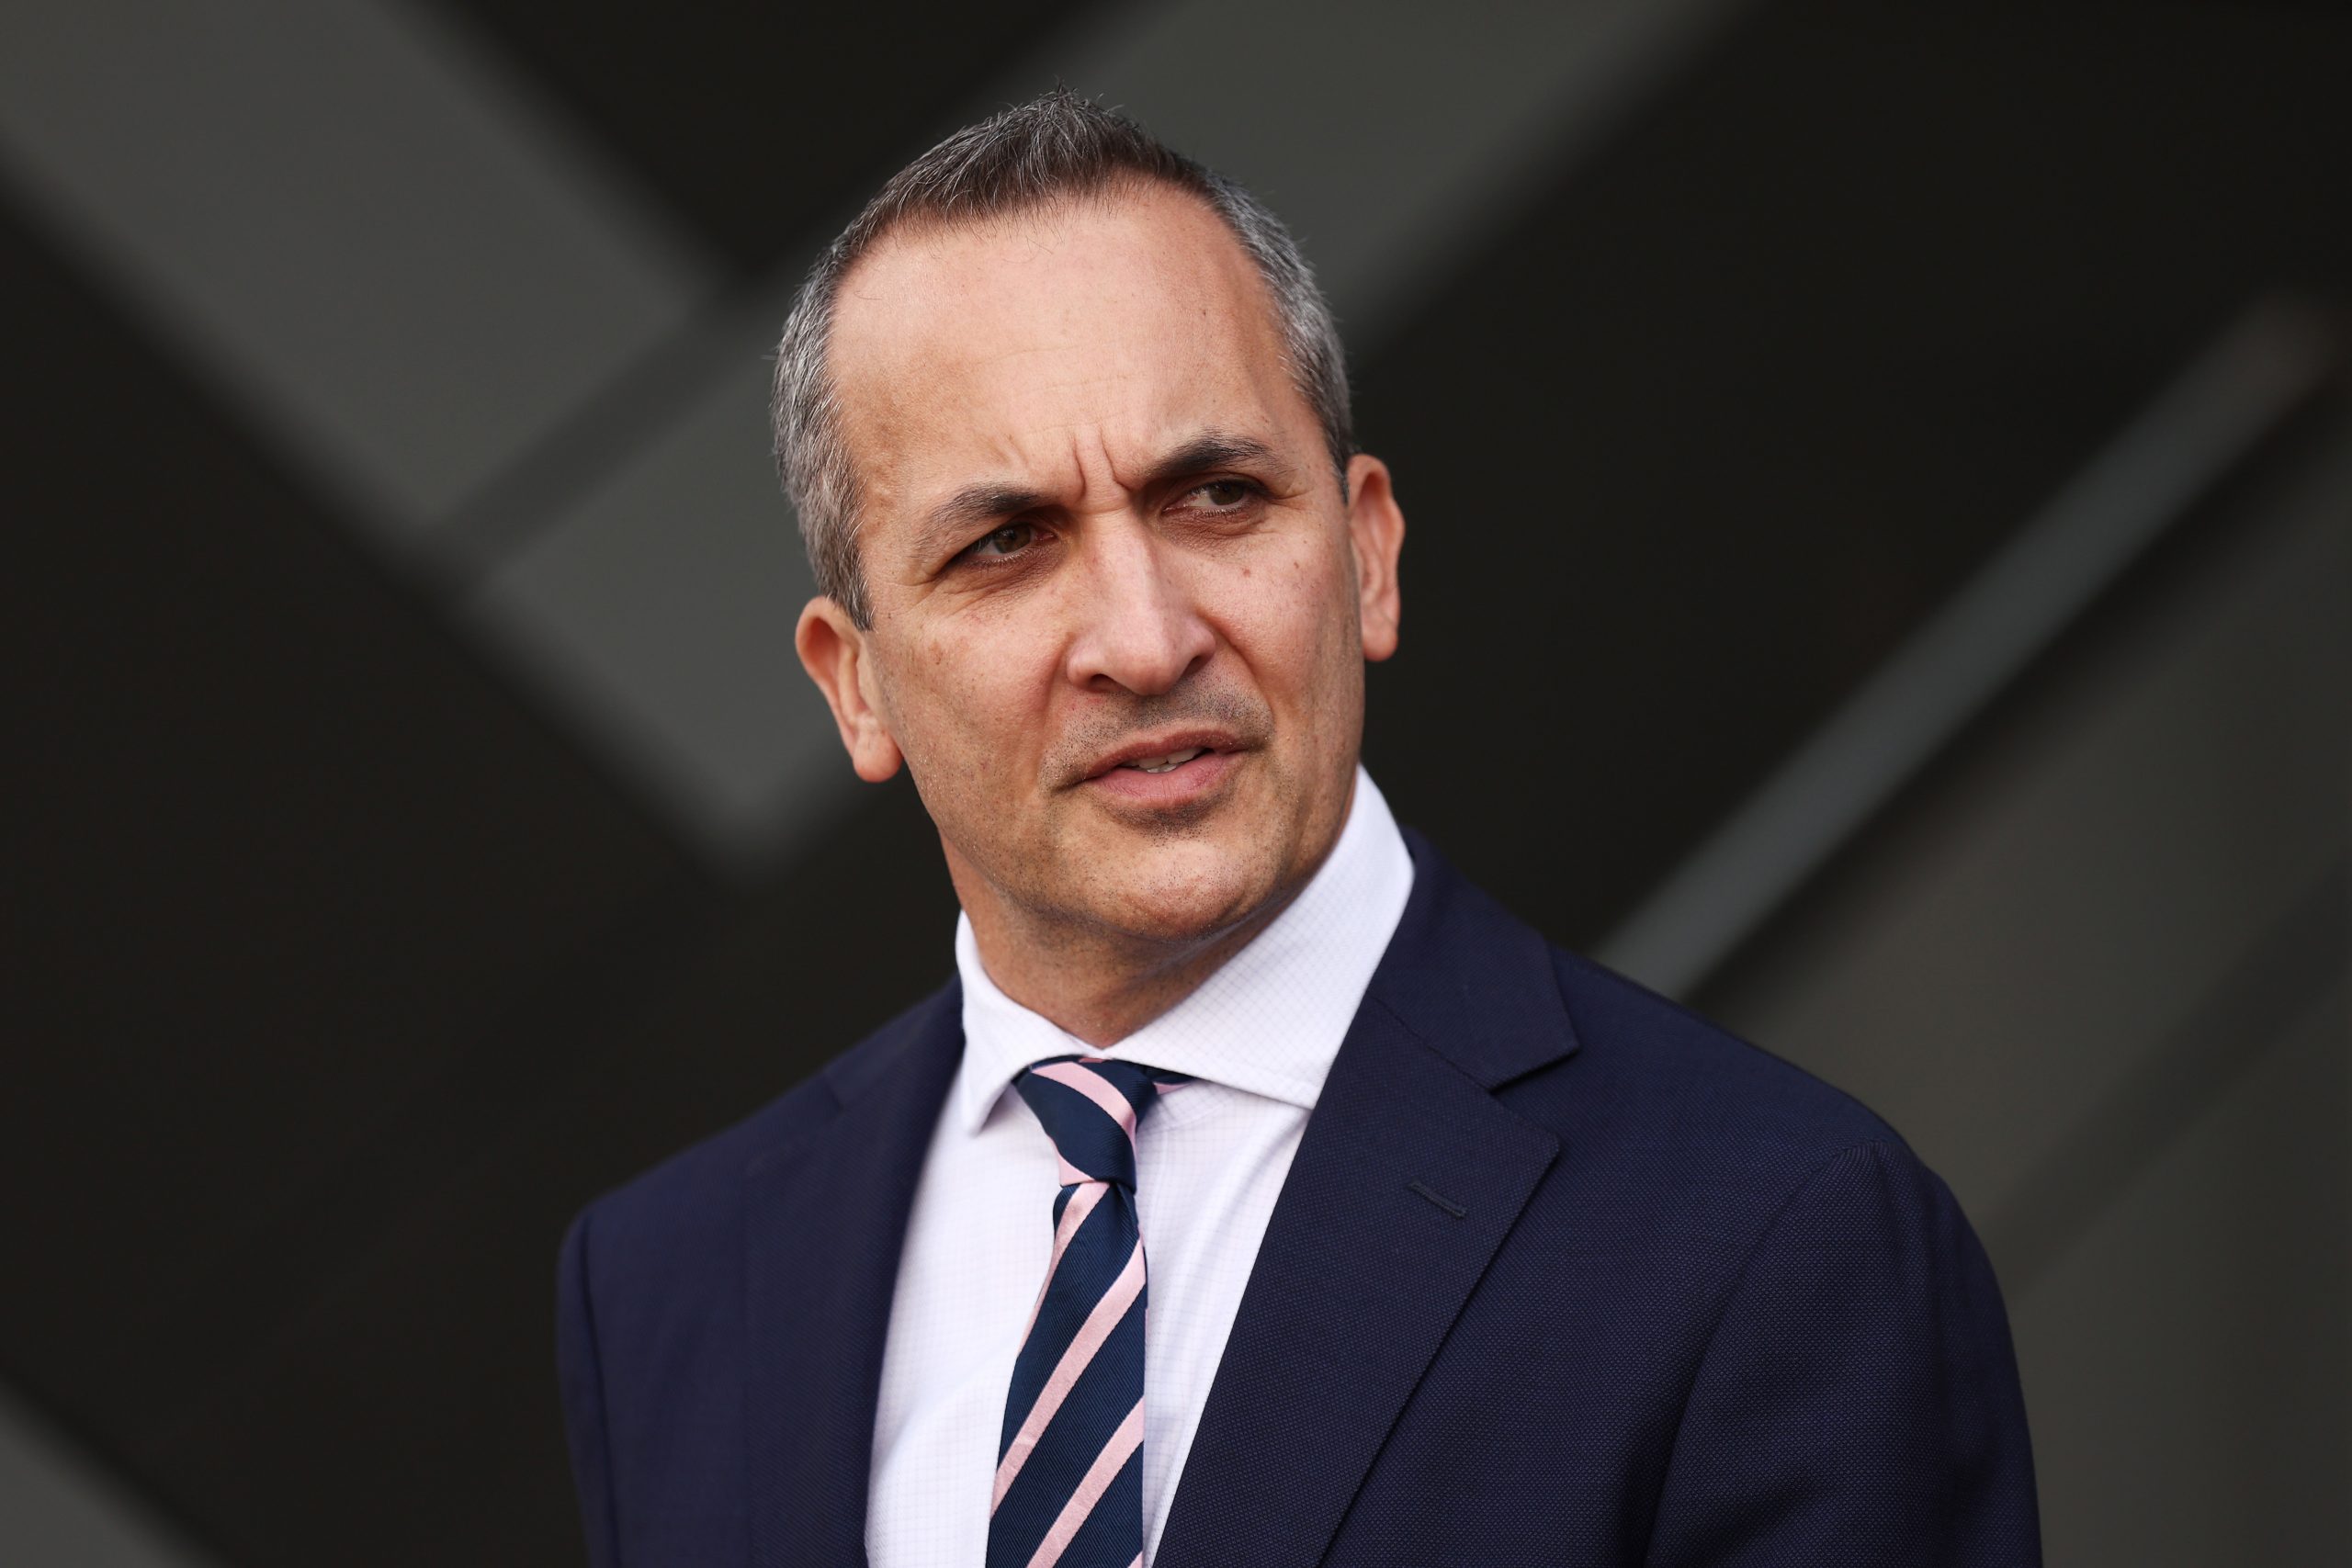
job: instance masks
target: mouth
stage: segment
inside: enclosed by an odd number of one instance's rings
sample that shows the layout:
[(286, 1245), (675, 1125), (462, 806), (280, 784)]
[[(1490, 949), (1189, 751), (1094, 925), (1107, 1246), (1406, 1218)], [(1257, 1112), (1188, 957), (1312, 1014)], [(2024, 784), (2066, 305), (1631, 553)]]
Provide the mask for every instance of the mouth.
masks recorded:
[(1242, 741), (1234, 735), (1214, 728), (1188, 728), (1144, 734), (1093, 761), (1086, 769), (1080, 782), (1092, 782), (1120, 770), (1155, 775), (1169, 773), (1205, 755), (1229, 754), (1242, 750)]
[(1212, 750), (1204, 747), (1189, 747), (1157, 756), (1134, 760), (1114, 765), (1151, 774), (1164, 773)]
[(1111, 800), (1148, 808), (1200, 805), (1229, 775), (1244, 752), (1238, 739), (1228, 735), (1197, 733), (1144, 738), (1097, 761), (1081, 782), (1082, 785)]

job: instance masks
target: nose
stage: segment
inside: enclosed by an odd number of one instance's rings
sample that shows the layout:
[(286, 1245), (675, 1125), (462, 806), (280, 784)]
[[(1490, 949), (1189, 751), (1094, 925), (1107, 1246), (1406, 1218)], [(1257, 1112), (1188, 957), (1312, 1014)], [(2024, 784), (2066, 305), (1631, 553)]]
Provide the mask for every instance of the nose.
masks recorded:
[(1088, 533), (1073, 589), (1078, 597), (1075, 635), (1069, 645), (1066, 674), (1074, 682), (1090, 690), (1156, 696), (1171, 689), (1212, 656), (1216, 639), (1197, 602), (1196, 588), (1164, 542), (1133, 519), (1106, 520)]

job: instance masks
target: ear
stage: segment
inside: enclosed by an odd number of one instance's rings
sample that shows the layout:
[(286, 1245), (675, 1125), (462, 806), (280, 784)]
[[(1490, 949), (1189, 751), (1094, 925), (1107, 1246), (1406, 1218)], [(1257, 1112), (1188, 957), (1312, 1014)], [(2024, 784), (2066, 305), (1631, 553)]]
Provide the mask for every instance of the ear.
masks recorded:
[(1390, 658), (1398, 647), (1401, 613), (1398, 565), (1406, 523), (1395, 498), (1386, 465), (1375, 457), (1359, 453), (1350, 459), (1348, 524), (1358, 584), (1363, 657), (1374, 662)]
[(818, 596), (804, 606), (796, 629), (796, 648), (806, 671), (826, 698), (857, 776), (869, 783), (882, 783), (897, 773), (903, 758), (885, 724), (873, 686), (867, 632), (858, 627), (842, 606), (829, 596)]

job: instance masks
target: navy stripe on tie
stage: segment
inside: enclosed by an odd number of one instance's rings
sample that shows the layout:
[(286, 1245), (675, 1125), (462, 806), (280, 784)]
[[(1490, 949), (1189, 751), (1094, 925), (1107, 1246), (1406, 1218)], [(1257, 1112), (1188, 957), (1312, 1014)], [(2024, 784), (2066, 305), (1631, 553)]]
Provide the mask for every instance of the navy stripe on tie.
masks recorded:
[(1014, 1082), (1056, 1148), (1063, 1183), (1052, 1207), (1056, 1249), (1008, 1387), (991, 1505), (987, 1568), (1135, 1568), (1141, 1552), (1141, 1479), (1147, 1291), (1144, 1250), (1135, 1201), (1136, 1130), (1163, 1092), (1190, 1080), (1186, 1074), (1094, 1056), (1070, 1055), (1033, 1063)]

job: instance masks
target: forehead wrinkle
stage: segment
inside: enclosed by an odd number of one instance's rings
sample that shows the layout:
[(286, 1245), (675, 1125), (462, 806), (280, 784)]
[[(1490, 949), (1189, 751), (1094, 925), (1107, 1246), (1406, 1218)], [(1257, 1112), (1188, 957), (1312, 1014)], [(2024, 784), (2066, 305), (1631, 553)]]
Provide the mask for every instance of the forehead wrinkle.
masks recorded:
[[(1017, 436), (1009, 434), (991, 442), (1005, 470), (967, 482), (920, 513), (912, 548), (924, 560), (990, 524), (1023, 512), (1063, 504), (1060, 483), (1035, 476), (1035, 464), (1024, 460), (1023, 449), (1038, 436), (1074, 431), (1080, 427), (1074, 422), (1044, 425)], [(1070, 456), (1080, 477), (1079, 494), (1086, 489), (1085, 460), (1073, 438)]]
[[(1141, 270), (1111, 280), (1091, 270), (1066, 290), (1021, 296), (1019, 276), (993, 282), (983, 245), (976, 266), (969, 243), (1009, 239), (1020, 256), (1068, 254), (1085, 220), (1157, 207), (1117, 200), (938, 231), (903, 233), (863, 260), (844, 284), (852, 307), (836, 324), (833, 366), (873, 521), (889, 513), (915, 524), (906, 534), (914, 549), (931, 549), (946, 528), (973, 528), (1032, 506), (1085, 500), (1102, 486), (1125, 492), (1147, 487), (1170, 466), (1172, 450), (1216, 428), (1255, 432), (1264, 451), (1233, 453), (1272, 479), (1300, 471), (1280, 455), (1293, 431), (1281, 400), (1295, 391), (1279, 366), (1279, 327), (1261, 280), (1213, 214), (1198, 211), (1216, 240), (1193, 266), (1148, 250), (1159, 237), (1114, 223), (1105, 254), (1132, 255)], [(1196, 351), (1171, 358), (1154, 346), (1206, 332)], [(949, 331), (891, 310), (906, 299), (948, 325)], [(842, 353), (853, 341), (882, 350), (878, 355)], [(1219, 467), (1204, 450), (1190, 461)], [(1215, 363), (1239, 374), (1208, 375)]]

